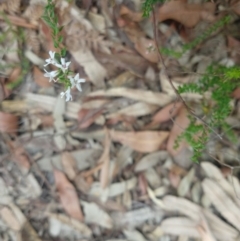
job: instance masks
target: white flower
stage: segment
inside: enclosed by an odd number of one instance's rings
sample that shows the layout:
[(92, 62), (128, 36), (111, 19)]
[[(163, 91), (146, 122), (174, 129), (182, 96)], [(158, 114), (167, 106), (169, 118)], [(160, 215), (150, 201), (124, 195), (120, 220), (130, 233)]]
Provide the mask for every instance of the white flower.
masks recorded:
[(81, 83), (84, 83), (85, 81), (85, 79), (81, 79), (79, 78), (79, 74), (80, 73), (76, 74), (74, 78), (72, 76), (68, 76), (69, 79), (71, 83), (72, 87), (72, 88), (76, 86), (79, 91), (82, 91), (81, 87)]
[(70, 100), (72, 100), (71, 89), (69, 86), (68, 88), (65, 92), (61, 92), (60, 95), (62, 99), (64, 96), (66, 96), (66, 102)]
[(55, 52), (51, 51), (49, 51), (50, 58), (45, 60), (46, 62), (45, 66), (44, 64), (45, 67), (50, 64), (54, 64), (55, 66), (56, 62), (56, 61), (54, 57), (55, 56)]
[(55, 66), (57, 66), (57, 67), (62, 69), (64, 73), (66, 70), (67, 70), (71, 62), (65, 62), (65, 58), (61, 58), (61, 64), (56, 63)]
[(45, 72), (47, 72), (43, 75), (48, 78), (49, 78), (49, 82), (53, 81), (52, 80), (56, 82), (57, 81), (53, 78), (57, 76), (58, 72), (59, 71), (53, 71), (49, 72), (44, 69)]
[(85, 79), (80, 79), (79, 77), (79, 73), (77, 74), (76, 75), (74, 78), (76, 85), (77, 89), (80, 91), (82, 91), (81, 86), (80, 82), (81, 83), (84, 83), (85, 81)]

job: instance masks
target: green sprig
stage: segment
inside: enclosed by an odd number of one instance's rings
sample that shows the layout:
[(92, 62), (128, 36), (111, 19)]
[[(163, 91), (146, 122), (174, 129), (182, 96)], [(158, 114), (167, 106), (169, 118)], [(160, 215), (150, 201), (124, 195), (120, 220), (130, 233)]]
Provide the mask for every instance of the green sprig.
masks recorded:
[(204, 33), (199, 36), (189, 43), (183, 45), (182, 47), (182, 51), (175, 51), (171, 49), (167, 48), (161, 48), (160, 50), (162, 54), (174, 57), (175, 58), (179, 58), (187, 51), (193, 49), (197, 46), (204, 41), (216, 31), (222, 27), (227, 24), (231, 21), (231, 17), (228, 15), (219, 20), (214, 24), (204, 31)]
[(233, 132), (225, 120), (228, 117), (232, 110), (230, 105), (231, 99), (231, 94), (236, 87), (240, 86), (240, 67), (228, 67), (216, 65), (209, 66), (205, 75), (200, 79), (198, 83), (191, 83), (185, 84), (178, 88), (179, 94), (191, 92), (200, 94), (204, 96), (204, 93), (211, 92), (211, 100), (207, 100), (203, 98), (201, 104), (203, 111), (205, 115), (205, 119), (208, 126), (202, 122), (201, 124), (197, 123), (197, 119), (191, 116), (189, 117), (190, 121), (189, 125), (183, 133), (177, 138), (175, 147), (179, 146), (179, 142), (183, 139), (187, 141), (194, 151), (194, 154), (192, 158), (193, 161), (197, 162), (201, 154), (205, 147), (209, 137), (213, 132), (212, 130), (218, 128), (224, 131), (230, 140), (236, 139)]
[(145, 0), (145, 1), (142, 6), (143, 13), (143, 17), (149, 17), (150, 14), (153, 9), (153, 7), (156, 3), (161, 2), (159, 3), (163, 3), (166, 1), (164, 0)]
[[(48, 0), (42, 18), (48, 25), (50, 27), (52, 34), (52, 36), (54, 47), (59, 50), (55, 53), (55, 59), (60, 63), (61, 58), (64, 58), (66, 55), (66, 49), (63, 45), (63, 36), (61, 35), (62, 29), (63, 31), (63, 26), (59, 26), (58, 16), (56, 15), (55, 10), (55, 5), (53, 1), (52, 0)], [(66, 88), (67, 87), (71, 86), (70, 80), (66, 77), (72, 73), (68, 70), (65, 71), (65, 72), (60, 69), (58, 71), (58, 78), (59, 82), (64, 83)]]

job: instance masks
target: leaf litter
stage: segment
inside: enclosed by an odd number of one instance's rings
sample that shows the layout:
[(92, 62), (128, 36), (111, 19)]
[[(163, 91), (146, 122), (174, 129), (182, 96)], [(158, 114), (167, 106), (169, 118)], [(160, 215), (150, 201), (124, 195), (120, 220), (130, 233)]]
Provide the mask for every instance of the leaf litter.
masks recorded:
[[(188, 161), (192, 151), (186, 143), (181, 142), (178, 150), (174, 148), (175, 139), (186, 129), (189, 122), (187, 110), (183, 104), (178, 100), (159, 61), (153, 26), (153, 16), (143, 19), (141, 9), (142, 1), (86, 1), (56, 1), (56, 12), (63, 27), (64, 45), (67, 49), (67, 61), (72, 61), (71, 70), (86, 79), (82, 93), (73, 91), (73, 101), (66, 103), (58, 97), (63, 88), (60, 84), (50, 82), (44, 77), (43, 64), (48, 52), (55, 50), (49, 26), (41, 19), (46, 1), (9, 0), (0, 2), (0, 10), (4, 12), (0, 19), (0, 45), (3, 50), (0, 54), (0, 98), (1, 102), (0, 119), (0, 236), (4, 240), (40, 241), (44, 240), (73, 241), (90, 239), (115, 241), (128, 240), (170, 240), (234, 241), (238, 239), (240, 230), (239, 195), (240, 191), (237, 149), (226, 141), (215, 141), (207, 144), (207, 149), (211, 154), (204, 153), (203, 160), (199, 166)], [(211, 24), (219, 18), (226, 6), (221, 3), (198, 1), (170, 1), (155, 6), (155, 20), (160, 23), (157, 32), (159, 39), (158, 46), (181, 49), (182, 45), (192, 41), (203, 24)], [(200, 72), (206, 68), (206, 64), (214, 61), (239, 63), (239, 36), (230, 29), (223, 33), (218, 33), (223, 40), (222, 50), (210, 54), (211, 41), (205, 40), (209, 45), (200, 44), (177, 60), (164, 55), (164, 61), (176, 87), (191, 81), (198, 81)], [(239, 122), (238, 88), (231, 95), (237, 101), (228, 122), (232, 127)], [(238, 25), (239, 13), (237, 1), (232, 1), (228, 7), (236, 12), (234, 25)], [(202, 96), (192, 93), (182, 96), (196, 104)], [(221, 160), (216, 162), (212, 157)]]

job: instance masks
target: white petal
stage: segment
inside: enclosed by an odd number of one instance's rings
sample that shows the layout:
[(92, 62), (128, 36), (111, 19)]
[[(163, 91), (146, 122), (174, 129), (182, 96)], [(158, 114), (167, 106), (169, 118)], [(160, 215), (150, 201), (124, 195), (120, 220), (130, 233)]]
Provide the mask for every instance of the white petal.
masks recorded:
[(54, 65), (59, 68), (62, 69), (63, 69), (63, 66), (61, 64), (55, 63)]
[(61, 92), (60, 94), (61, 98), (63, 98), (65, 94), (65, 92)]
[(68, 68), (71, 63), (71, 61), (66, 63), (66, 68)]
[(72, 100), (71, 90), (70, 87), (69, 87), (66, 92), (66, 101), (69, 101), (71, 99)]
[(50, 52), (49, 50), (49, 54), (52, 60), (53, 58), (54, 60), (55, 52), (51, 51)]
[(82, 89), (80, 84), (77, 84), (76, 86), (79, 91), (82, 92)]
[(58, 71), (52, 71), (48, 74), (50, 74), (50, 76), (55, 77), (56, 76)]
[(64, 65), (65, 65), (65, 58), (61, 58), (61, 64)]
[(77, 73), (74, 78), (76, 81), (79, 79), (79, 73)]

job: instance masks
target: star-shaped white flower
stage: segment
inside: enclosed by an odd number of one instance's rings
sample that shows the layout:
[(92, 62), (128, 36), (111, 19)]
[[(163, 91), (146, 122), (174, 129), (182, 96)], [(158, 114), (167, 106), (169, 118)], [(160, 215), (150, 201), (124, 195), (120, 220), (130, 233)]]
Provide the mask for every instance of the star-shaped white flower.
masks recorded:
[(79, 78), (79, 74), (80, 73), (76, 74), (74, 78), (72, 76), (68, 76), (69, 79), (71, 83), (72, 87), (72, 88), (76, 86), (76, 87), (80, 92), (82, 91), (81, 84), (82, 83), (86, 82), (85, 81), (85, 79), (83, 79)]
[(79, 73), (77, 74), (76, 75), (74, 78), (76, 86), (79, 91), (82, 91), (81, 84), (82, 83), (86, 82), (85, 81), (85, 79), (83, 79), (79, 78)]
[(57, 66), (57, 67), (62, 69), (64, 73), (66, 70), (67, 70), (71, 62), (70, 61), (68, 62), (65, 61), (65, 58), (61, 58), (61, 64), (56, 63), (55, 66)]
[(57, 81), (53, 78), (57, 76), (58, 72), (59, 71), (53, 71), (49, 72), (44, 69), (45, 72), (47, 72), (43, 75), (48, 78), (49, 78), (49, 82), (53, 81), (52, 80), (56, 82)]
[(61, 92), (60, 95), (62, 99), (65, 95), (66, 99), (66, 102), (69, 102), (67, 101), (72, 100), (71, 89), (69, 86), (68, 88), (65, 92)]
[(45, 60), (46, 62), (45, 66), (44, 64), (45, 67), (50, 64), (54, 64), (55, 66), (56, 62), (56, 61), (54, 57), (55, 57), (55, 52), (51, 51), (49, 51), (50, 58)]

